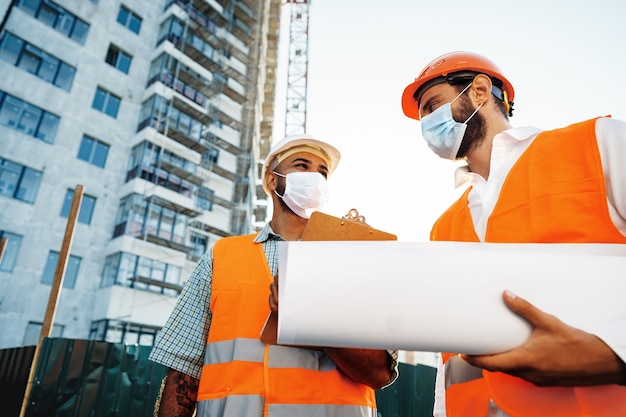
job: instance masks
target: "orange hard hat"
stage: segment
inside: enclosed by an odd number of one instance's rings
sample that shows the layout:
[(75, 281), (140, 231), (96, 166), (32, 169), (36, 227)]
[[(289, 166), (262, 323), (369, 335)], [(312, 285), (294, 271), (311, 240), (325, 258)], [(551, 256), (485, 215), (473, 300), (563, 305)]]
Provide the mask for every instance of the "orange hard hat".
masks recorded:
[[(445, 78), (460, 72), (485, 74), (502, 82), (502, 87), (494, 86), (493, 94), (503, 101), (511, 115), (514, 96), (514, 90), (512, 85), (502, 74), (500, 70), (492, 61), (478, 54), (468, 52), (458, 51), (442, 55), (430, 62), (421, 72), (414, 82), (408, 85), (405, 89), (402, 96), (402, 107), (405, 115), (416, 120), (420, 120), (418, 99), (424, 91), (434, 85), (448, 81), (452, 81), (453, 77)], [(416, 99), (416, 92), (418, 96)]]

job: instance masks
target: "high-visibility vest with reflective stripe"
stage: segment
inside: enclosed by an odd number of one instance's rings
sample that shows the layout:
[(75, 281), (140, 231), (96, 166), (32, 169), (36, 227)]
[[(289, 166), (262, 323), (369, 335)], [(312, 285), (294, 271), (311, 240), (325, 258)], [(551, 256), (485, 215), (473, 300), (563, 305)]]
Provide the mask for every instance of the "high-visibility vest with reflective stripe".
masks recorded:
[[(488, 221), (485, 242), (519, 243), (626, 243), (626, 238), (617, 230), (609, 215), (605, 182), (595, 132), (595, 119), (552, 131), (541, 132), (510, 171), (504, 183), (497, 203)], [(588, 387), (557, 387), (541, 388), (525, 381), (505, 374), (483, 371), (483, 378), (450, 386), (446, 391), (446, 412), (448, 417), (485, 417), (490, 399), (495, 401), (499, 408), (512, 417), (577, 417), (581, 416), (616, 417), (626, 416), (626, 387), (615, 385), (604, 385)], [(469, 189), (436, 222), (431, 232), (431, 240), (462, 241), (478, 241), (468, 206)], [(443, 354), (443, 359), (446, 363), (451, 354)]]
[(273, 279), (261, 245), (253, 242), (254, 235), (223, 238), (213, 246), (213, 273), (210, 303), (212, 317), (198, 395), (198, 417), (216, 417), (264, 416), (277, 417), (306, 416), (368, 417), (376, 416), (375, 390), (355, 382), (339, 371), (333, 361), (322, 351), (264, 344), (258, 339), (270, 311), (268, 302), (269, 286)]

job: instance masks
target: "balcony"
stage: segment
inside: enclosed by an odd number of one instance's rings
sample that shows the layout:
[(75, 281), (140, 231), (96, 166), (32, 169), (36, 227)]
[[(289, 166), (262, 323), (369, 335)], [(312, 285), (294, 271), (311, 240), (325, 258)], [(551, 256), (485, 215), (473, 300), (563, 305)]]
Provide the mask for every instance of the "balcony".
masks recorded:
[(183, 290), (183, 285), (180, 285), (167, 282), (139, 276), (129, 278), (129, 281), (134, 282), (144, 283), (145, 284), (158, 286), (163, 288), (175, 290), (179, 293)]
[(250, 26), (256, 24), (257, 20), (254, 14), (254, 11), (243, 2), (241, 1), (235, 1), (235, 7), (234, 12), (235, 12), (234, 16), (246, 24)]
[(240, 155), (243, 151), (240, 147), (236, 146), (228, 141), (223, 139), (214, 133), (209, 130), (208, 129), (204, 137), (207, 142), (214, 144), (222, 149), (223, 149), (232, 154), (236, 155)]
[(138, 132), (147, 127), (153, 128), (158, 132), (170, 138), (195, 151), (202, 154), (210, 150), (212, 145), (204, 138), (195, 139), (187, 134), (171, 126), (166, 127), (166, 123), (157, 119), (156, 117), (151, 117), (139, 123)]
[(248, 80), (246, 76), (233, 68), (226, 62), (222, 60), (216, 60), (209, 57), (199, 50), (173, 33), (167, 34), (167, 40), (171, 42), (176, 48), (180, 50), (212, 73), (218, 73), (223, 74), (236, 80), (243, 85), (247, 85)]
[(227, 237), (232, 235), (232, 233), (225, 231), (215, 227), (208, 224), (197, 221), (193, 221), (188, 225), (192, 228), (213, 234), (219, 236), (223, 237)]
[(162, 158), (159, 160), (154, 162), (153, 165), (154, 167), (162, 169), (178, 177), (186, 180), (196, 185), (202, 185), (203, 179), (194, 173), (186, 170)]
[[(157, 205), (192, 218), (201, 214), (201, 211), (193, 207), (192, 206), (191, 199), (183, 196), (177, 195), (179, 197), (169, 198), (166, 195), (173, 192), (166, 190), (158, 190), (163, 187), (158, 187), (144, 194), (146, 200), (148, 200)], [(173, 199), (180, 200), (185, 200), (186, 205), (181, 201), (176, 201)]]

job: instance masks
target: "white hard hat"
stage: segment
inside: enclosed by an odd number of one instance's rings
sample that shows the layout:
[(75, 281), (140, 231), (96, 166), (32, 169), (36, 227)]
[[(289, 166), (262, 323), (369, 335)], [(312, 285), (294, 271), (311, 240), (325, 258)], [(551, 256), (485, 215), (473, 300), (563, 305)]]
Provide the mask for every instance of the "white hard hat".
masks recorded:
[[(261, 177), (264, 190), (268, 195), (272, 195), (265, 181), (265, 177), (266, 173), (274, 159), (284, 157), (297, 152), (308, 152), (316, 155), (324, 159), (328, 167), (330, 175), (334, 171), (337, 166), (341, 156), (339, 151), (333, 146), (325, 142), (318, 140), (307, 134), (302, 133), (287, 136), (282, 139), (273, 145), (264, 162)], [(291, 150), (293, 152), (286, 152)]]

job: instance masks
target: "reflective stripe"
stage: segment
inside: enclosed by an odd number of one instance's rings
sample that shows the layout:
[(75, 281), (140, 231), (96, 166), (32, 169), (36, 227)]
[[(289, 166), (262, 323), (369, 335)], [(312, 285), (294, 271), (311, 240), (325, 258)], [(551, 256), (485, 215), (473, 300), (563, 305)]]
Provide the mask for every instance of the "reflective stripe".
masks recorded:
[(209, 364), (223, 363), (230, 362), (234, 360), (243, 361), (258, 362), (262, 363), (264, 359), (265, 345), (257, 339), (238, 338), (234, 340), (230, 340), (208, 343), (206, 347), (204, 363)]
[(213, 417), (217, 416), (224, 417), (236, 417), (259, 416), (263, 416), (264, 398), (258, 395), (238, 395), (236, 396), (230, 396), (226, 398), (202, 401), (197, 402), (196, 417)]
[(261, 395), (264, 393), (270, 403), (303, 404), (349, 404), (376, 408), (375, 396), (373, 390), (364, 385), (355, 383), (337, 369), (322, 371), (318, 368), (314, 369), (305, 369), (300, 367), (288, 368), (265, 367), (264, 363), (236, 360), (231, 362), (213, 363), (204, 365), (198, 395), (198, 401), (211, 400), (231, 396), (255, 394)]
[(458, 356), (452, 356), (444, 365), (445, 387), (447, 389), (453, 384), (457, 384), (472, 381), (483, 377), (482, 368), (476, 367), (463, 360)]
[[(268, 366), (271, 368), (300, 368), (324, 372), (329, 371), (336, 370), (336, 365), (326, 354), (321, 351), (309, 349), (301, 349), (283, 346), (271, 345), (269, 348), (269, 359)], [(233, 340), (214, 342), (207, 344), (204, 363), (211, 364), (227, 363), (234, 360), (263, 363), (264, 359), (266, 345), (262, 343), (257, 339), (237, 338), (239, 339)]]
[[(268, 417), (313, 417), (326, 416), (331, 417), (335, 416), (348, 417), (377, 417), (377, 411), (368, 407), (349, 405), (341, 405), (297, 404), (270, 404)], [(264, 401), (262, 396), (252, 395), (241, 395), (237, 396), (230, 396), (226, 398), (198, 402), (196, 417), (212, 417), (217, 416), (228, 417), (261, 416), (263, 412), (263, 405)]]
[(272, 404), (269, 408), (269, 417), (317, 417), (321, 416), (336, 417), (377, 417), (377, 410), (366, 407), (350, 405), (298, 405)]
[(269, 360), (268, 366), (271, 368), (299, 368), (324, 372), (337, 369), (335, 364), (323, 351), (308, 349), (301, 349), (283, 346), (270, 345)]

